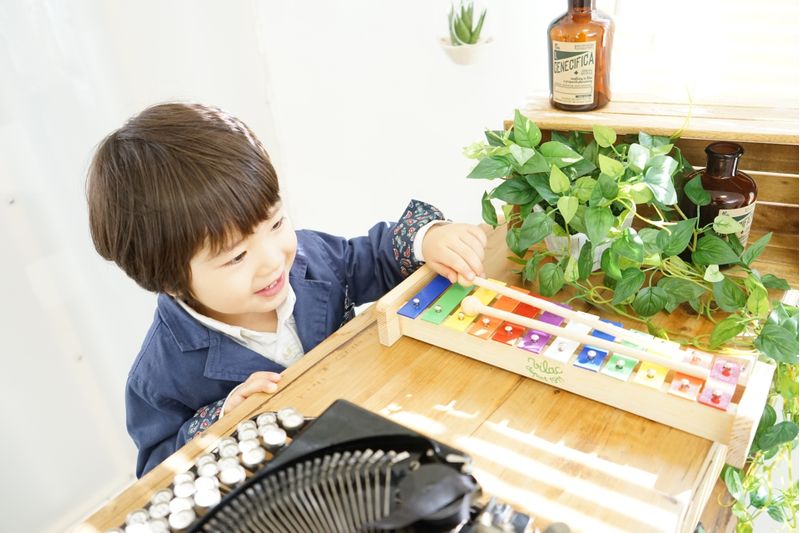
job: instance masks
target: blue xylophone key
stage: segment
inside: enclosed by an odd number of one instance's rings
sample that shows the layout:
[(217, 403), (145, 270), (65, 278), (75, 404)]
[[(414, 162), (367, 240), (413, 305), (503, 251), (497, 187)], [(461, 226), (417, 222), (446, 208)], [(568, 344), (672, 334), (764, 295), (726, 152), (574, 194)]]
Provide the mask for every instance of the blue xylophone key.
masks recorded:
[[(592, 346), (585, 345), (574, 362), (574, 366), (580, 367), (595, 372), (599, 370), (608, 354), (608, 352)], [(614, 341), (615, 337), (612, 335), (595, 329), (591, 334), (591, 336), (610, 341)], [(608, 320), (601, 319), (602, 321), (619, 327), (624, 327), (621, 323), (615, 322)]]
[(437, 275), (432, 281), (398, 310), (398, 314), (409, 318), (414, 319), (418, 316), (452, 284), (444, 276)]

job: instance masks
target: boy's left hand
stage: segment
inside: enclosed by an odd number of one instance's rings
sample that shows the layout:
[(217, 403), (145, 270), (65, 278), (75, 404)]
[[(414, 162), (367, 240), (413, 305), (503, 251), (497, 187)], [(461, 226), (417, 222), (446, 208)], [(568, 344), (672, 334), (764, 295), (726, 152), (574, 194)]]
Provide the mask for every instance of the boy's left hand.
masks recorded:
[(422, 244), (422, 251), (426, 264), (439, 274), (449, 279), (452, 284), (458, 281), (461, 285), (469, 286), (476, 275), (484, 276), (483, 265), (486, 236), (478, 226), (461, 223), (437, 224), (430, 228), (425, 235)]

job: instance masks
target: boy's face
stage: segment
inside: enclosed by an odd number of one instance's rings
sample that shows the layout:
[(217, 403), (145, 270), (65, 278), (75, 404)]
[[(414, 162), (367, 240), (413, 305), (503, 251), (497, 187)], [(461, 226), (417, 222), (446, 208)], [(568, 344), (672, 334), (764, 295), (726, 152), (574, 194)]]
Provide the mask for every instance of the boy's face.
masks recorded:
[(207, 243), (190, 261), (191, 275), (190, 289), (195, 300), (201, 305), (200, 312), (225, 323), (260, 330), (259, 325), (272, 324), (275, 309), (287, 298), (289, 286), (289, 272), (295, 258), (297, 245), (296, 235), (284, 213), (283, 205), (279, 202), (271, 209), (269, 218), (257, 225), (252, 234), (235, 238), (231, 247), (214, 256)]

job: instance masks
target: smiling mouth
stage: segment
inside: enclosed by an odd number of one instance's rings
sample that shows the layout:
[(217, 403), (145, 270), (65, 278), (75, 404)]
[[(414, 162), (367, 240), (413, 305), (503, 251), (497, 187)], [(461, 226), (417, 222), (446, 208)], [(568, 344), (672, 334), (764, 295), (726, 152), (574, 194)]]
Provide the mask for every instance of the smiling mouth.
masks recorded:
[(285, 279), (285, 273), (275, 280), (268, 285), (261, 289), (255, 292), (256, 294), (264, 296), (272, 296), (281, 290), (283, 283)]

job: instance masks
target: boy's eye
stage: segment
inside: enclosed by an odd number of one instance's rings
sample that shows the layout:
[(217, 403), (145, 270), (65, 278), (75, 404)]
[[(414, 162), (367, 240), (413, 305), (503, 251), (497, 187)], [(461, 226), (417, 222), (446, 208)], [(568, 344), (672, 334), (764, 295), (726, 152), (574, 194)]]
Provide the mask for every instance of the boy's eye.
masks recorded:
[(230, 265), (234, 265), (242, 261), (244, 258), (247, 252), (245, 251), (235, 257), (226, 264)]
[(275, 230), (279, 229), (282, 225), (285, 218), (286, 217), (282, 217), (273, 225), (272, 229)]

